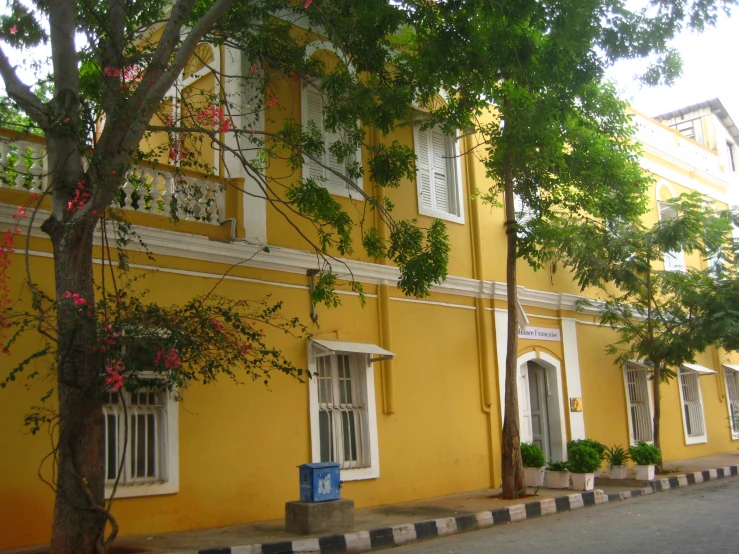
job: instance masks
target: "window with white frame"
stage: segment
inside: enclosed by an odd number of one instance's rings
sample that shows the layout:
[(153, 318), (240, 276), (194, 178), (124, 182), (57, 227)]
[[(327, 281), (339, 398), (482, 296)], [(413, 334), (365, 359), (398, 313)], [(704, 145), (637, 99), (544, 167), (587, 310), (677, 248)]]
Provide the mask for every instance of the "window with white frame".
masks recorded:
[(732, 438), (735, 440), (739, 439), (739, 366), (728, 366), (724, 365), (724, 372), (727, 394), (727, 406), (729, 414), (729, 420), (732, 433)]
[[(671, 251), (664, 254), (665, 271), (685, 271), (685, 263), (683, 251)], [(677, 217), (677, 212), (669, 203), (663, 202), (658, 202), (659, 217), (660, 221), (665, 220), (673, 219)]]
[(681, 367), (679, 371), (680, 395), (683, 406), (683, 417), (685, 436), (687, 444), (693, 444), (707, 441), (703, 410), (702, 395), (698, 372)]
[(417, 156), (417, 186), (419, 202), (419, 213), (459, 223), (464, 223), (461, 174), (458, 143), (456, 137), (445, 134), (439, 126), (424, 129), (415, 125), (414, 130), (415, 151)]
[[(312, 462), (336, 462), (340, 464), (342, 480), (366, 479), (379, 477), (379, 459), (373, 362), (389, 357), (373, 358), (365, 346), (379, 354), (393, 355), (373, 345), (313, 340), (310, 349), (310, 369), (312, 377), (309, 383), (312, 456)], [(337, 350), (332, 350), (332, 345), (339, 345)]]
[(133, 393), (122, 390), (103, 393), (103, 408), (105, 443), (105, 460), (106, 494), (109, 495), (117, 479), (116, 497), (139, 496), (174, 493), (178, 491), (179, 485), (177, 435), (177, 404), (167, 392), (143, 389)]
[[(348, 167), (357, 162), (361, 163), (361, 149), (357, 150), (349, 159), (340, 162), (330, 151), (332, 145), (343, 140), (340, 129), (333, 131), (328, 130), (324, 122), (324, 103), (322, 94), (317, 86), (304, 86), (302, 90), (302, 124), (307, 128), (312, 122), (319, 130), (323, 138), (324, 151), (321, 155), (314, 157), (304, 156), (303, 173), (304, 178), (311, 178), (326, 188), (330, 194), (348, 197), (358, 197), (359, 193), (351, 184), (347, 183)], [(362, 189), (362, 178), (353, 180), (358, 189)]]
[(651, 397), (649, 387), (647, 369), (636, 364), (627, 363), (625, 369), (625, 379), (628, 407), (628, 414), (630, 437), (632, 444), (641, 441), (649, 442), (653, 440), (653, 429)]

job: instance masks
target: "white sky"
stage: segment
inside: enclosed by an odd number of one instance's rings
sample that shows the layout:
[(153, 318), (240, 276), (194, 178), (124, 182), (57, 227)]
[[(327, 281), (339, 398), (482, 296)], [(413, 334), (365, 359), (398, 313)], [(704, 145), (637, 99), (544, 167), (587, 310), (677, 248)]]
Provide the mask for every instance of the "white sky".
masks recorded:
[(739, 124), (739, 59), (736, 46), (739, 36), (739, 10), (735, 9), (731, 19), (722, 15), (716, 27), (709, 27), (701, 34), (685, 32), (673, 41), (672, 46), (679, 50), (683, 61), (682, 77), (671, 87), (643, 87), (632, 79), (634, 75), (642, 71), (645, 66), (644, 62), (637, 63), (630, 61), (621, 62), (611, 69), (608, 74), (622, 92), (622, 97), (629, 101), (634, 108), (649, 116), (654, 116), (714, 98), (719, 98), (735, 122)]

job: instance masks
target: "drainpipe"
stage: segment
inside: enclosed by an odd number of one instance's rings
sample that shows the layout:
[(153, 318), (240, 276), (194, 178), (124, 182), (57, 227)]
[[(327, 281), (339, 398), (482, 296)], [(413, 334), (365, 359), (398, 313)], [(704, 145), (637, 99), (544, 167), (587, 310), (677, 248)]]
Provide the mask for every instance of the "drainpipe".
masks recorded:
[[(385, 349), (392, 352), (392, 329), (390, 319), (390, 302), (389, 285), (385, 280), (377, 284), (379, 334), (380, 346)], [(394, 398), (393, 359), (388, 359), (381, 362), (381, 382), (383, 405), (383, 414), (394, 414)], [(379, 236), (383, 244), (388, 238), (388, 230), (380, 215), (379, 210), (375, 210), (375, 226), (378, 230)], [(383, 187), (376, 187), (375, 192), (382, 206), (386, 192)], [(380, 143), (377, 129), (372, 129), (370, 134), (373, 147)], [(384, 256), (377, 261), (384, 265), (388, 265), (388, 259)]]
[[(476, 339), (478, 354), (478, 368), (479, 372), (481, 409), (487, 414), (488, 426), (487, 432), (491, 487), (495, 487), (499, 480), (496, 470), (495, 457), (495, 447), (500, 444), (501, 427), (497, 411), (492, 409), (493, 396), (491, 368), (492, 362), (491, 343), (494, 339), (494, 334), (490, 329), (483, 289), (484, 279), (482, 253), (479, 205), (477, 199), (469, 202), (469, 223), (473, 268), (473, 278), (479, 282), (479, 291), (475, 299), (476, 315)], [(468, 198), (477, 191), (474, 162), (476, 158), (471, 154), (466, 154), (466, 175)], [(467, 134), (465, 139), (466, 153), (474, 152), (473, 136)]]

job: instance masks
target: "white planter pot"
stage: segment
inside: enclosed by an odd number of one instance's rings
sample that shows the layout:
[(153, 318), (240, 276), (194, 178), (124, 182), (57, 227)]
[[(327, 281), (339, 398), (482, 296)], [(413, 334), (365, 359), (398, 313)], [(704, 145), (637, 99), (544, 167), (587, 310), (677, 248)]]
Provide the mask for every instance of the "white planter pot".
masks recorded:
[(634, 466), (635, 472), (635, 478), (638, 480), (653, 480), (655, 477), (655, 465), (638, 465), (638, 464)]
[(570, 475), (570, 471), (556, 471), (546, 470), (546, 487), (549, 488), (560, 489), (564, 489), (569, 487)]
[(614, 480), (626, 479), (627, 475), (628, 465), (619, 465), (617, 466), (610, 466), (610, 472), (609, 477)]
[(594, 486), (594, 473), (572, 473), (571, 477), (574, 490), (584, 491), (593, 490)]
[(525, 466), (524, 470), (525, 480), (527, 487), (542, 487), (544, 484), (544, 475), (546, 471), (544, 467), (540, 468), (526, 468)]

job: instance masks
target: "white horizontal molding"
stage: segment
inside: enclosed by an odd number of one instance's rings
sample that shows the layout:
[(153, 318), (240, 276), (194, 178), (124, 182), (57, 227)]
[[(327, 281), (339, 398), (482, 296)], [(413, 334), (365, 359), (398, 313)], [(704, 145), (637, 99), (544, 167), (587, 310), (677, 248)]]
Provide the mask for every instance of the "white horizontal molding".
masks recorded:
[[(135, 231), (152, 254), (222, 264), (230, 266), (237, 264), (246, 267), (305, 275), (308, 269), (319, 268), (319, 260), (314, 253), (281, 247), (269, 246), (269, 252), (263, 252), (263, 246), (244, 242), (222, 242), (203, 236), (174, 231), (137, 226)], [(398, 268), (393, 266), (338, 258), (332, 262), (332, 268), (339, 279), (356, 281), (365, 284), (387, 284), (396, 287), (400, 274)], [(431, 287), (431, 292), (468, 297), (478, 297), (506, 301), (507, 287), (505, 283), (480, 280), (457, 276), (450, 276), (442, 283)], [(533, 290), (519, 285), (518, 290), (519, 301), (522, 305), (555, 310), (577, 310), (576, 301), (584, 297), (570, 294)], [(4, 228), (15, 226), (16, 222), (13, 217), (17, 210), (16, 206), (0, 204), (0, 225)], [(39, 210), (35, 215), (31, 237), (49, 239), (39, 227), (50, 213)], [(93, 243), (99, 246), (102, 242), (101, 233), (96, 229)], [(587, 306), (583, 313), (598, 313), (597, 308)], [(23, 233), (27, 231), (27, 219), (21, 222)], [(115, 236), (111, 228), (110, 235)]]

